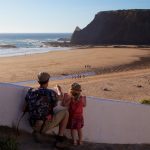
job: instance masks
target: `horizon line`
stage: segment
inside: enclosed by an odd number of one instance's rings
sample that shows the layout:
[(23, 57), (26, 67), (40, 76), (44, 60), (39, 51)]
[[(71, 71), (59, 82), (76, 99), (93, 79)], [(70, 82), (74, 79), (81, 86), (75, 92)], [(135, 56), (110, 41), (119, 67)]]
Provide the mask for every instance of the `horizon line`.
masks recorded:
[(0, 32), (0, 34), (72, 34), (74, 32)]

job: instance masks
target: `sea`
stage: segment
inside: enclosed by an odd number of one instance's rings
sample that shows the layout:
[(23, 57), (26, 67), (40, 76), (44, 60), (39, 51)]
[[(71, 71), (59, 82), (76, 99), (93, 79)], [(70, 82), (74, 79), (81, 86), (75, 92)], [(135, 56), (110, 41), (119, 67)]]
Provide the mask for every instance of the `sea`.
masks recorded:
[(72, 34), (70, 33), (2, 33), (0, 35), (0, 57), (8, 57), (13, 56), (26, 55), (38, 53), (42, 53), (52, 51), (63, 50), (67, 50), (70, 48), (62, 47), (56, 47), (48, 46), (43, 42), (54, 42), (58, 41), (61, 42), (61, 39), (68, 39), (68, 42), (71, 37)]

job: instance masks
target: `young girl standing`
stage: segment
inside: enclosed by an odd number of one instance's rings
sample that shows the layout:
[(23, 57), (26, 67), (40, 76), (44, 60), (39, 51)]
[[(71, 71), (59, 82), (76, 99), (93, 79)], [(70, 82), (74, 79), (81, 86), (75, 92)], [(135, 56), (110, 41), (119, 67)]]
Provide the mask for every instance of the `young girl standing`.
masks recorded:
[[(69, 114), (69, 118), (68, 122), (67, 129), (70, 129), (71, 133), (72, 141), (73, 139), (73, 144), (75, 145), (79, 144), (80, 145), (82, 144), (82, 140), (83, 136), (82, 129), (84, 125), (83, 111), (83, 107), (87, 106), (86, 105), (86, 97), (81, 95), (82, 90), (81, 89), (81, 85), (77, 83), (73, 83), (71, 86), (70, 92), (68, 93), (62, 93), (61, 88), (60, 86), (57, 86), (57, 90), (59, 95), (61, 95), (62, 99), (62, 106), (64, 106), (68, 108)], [(78, 135), (78, 141), (76, 138), (76, 132)]]

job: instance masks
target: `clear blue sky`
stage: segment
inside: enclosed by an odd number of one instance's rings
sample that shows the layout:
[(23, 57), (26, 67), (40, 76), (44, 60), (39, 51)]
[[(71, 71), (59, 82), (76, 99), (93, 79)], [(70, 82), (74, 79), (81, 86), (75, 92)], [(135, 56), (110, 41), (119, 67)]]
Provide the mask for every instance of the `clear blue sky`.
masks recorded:
[(0, 0), (0, 33), (28, 33), (32, 32), (33, 33), (37, 32), (39, 33), (43, 32), (43, 33), (47, 32), (49, 33), (54, 32), (52, 33), (61, 32), (73, 32), (76, 26), (83, 28), (93, 20), (95, 14), (100, 11), (107, 10), (126, 9), (137, 8), (142, 9), (142, 8), (146, 9), (150, 9), (150, 0)]

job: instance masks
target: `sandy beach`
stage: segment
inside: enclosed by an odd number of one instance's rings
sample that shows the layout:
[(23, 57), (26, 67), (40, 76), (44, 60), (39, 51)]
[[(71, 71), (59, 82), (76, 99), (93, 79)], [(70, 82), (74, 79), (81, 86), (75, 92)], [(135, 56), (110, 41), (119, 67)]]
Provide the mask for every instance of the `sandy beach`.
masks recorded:
[[(70, 50), (62, 51), (54, 51), (46, 53), (21, 56), (10, 57), (0, 58), (0, 66), (1, 70), (0, 77), (0, 82), (14, 82), (30, 80), (36, 80), (36, 76), (38, 72), (43, 71), (47, 71), (53, 76), (59, 75), (78, 74), (82, 72), (94, 72), (97, 74), (89, 77), (74, 79), (68, 79), (57, 81), (50, 81), (49, 86), (54, 88), (55, 84), (60, 84), (64, 90), (64, 92), (68, 91), (70, 84), (74, 82), (78, 82), (82, 85), (83, 89), (83, 94), (90, 96), (94, 96), (104, 98), (124, 100), (135, 101), (145, 98), (150, 98), (150, 49), (148, 48), (98, 48), (86, 48)], [(37, 86), (37, 84), (31, 85), (28, 84), (28, 86)], [(84, 67), (88, 65), (91, 67)]]

